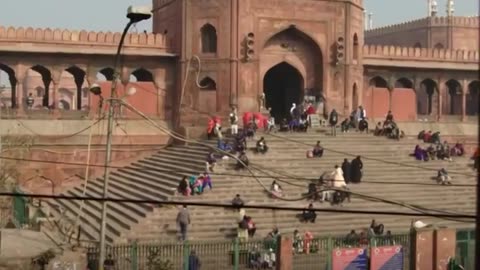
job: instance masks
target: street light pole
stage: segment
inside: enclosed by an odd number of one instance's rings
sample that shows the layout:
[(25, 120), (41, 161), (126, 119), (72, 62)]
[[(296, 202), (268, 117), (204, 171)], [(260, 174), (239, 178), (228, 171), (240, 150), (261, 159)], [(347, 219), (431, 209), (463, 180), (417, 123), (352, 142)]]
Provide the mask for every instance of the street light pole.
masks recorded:
[[(117, 70), (120, 62), (122, 48), (128, 31), (132, 25), (140, 21), (145, 20), (151, 17), (151, 8), (136, 8), (130, 7), (127, 12), (127, 16), (130, 20), (124, 28), (117, 50), (114, 63), (114, 71), (111, 89), (111, 98), (107, 100), (109, 108), (108, 113), (106, 151), (104, 174), (103, 199), (107, 199), (108, 197), (109, 167), (111, 159), (113, 132), (113, 127), (116, 99), (117, 96), (116, 89), (117, 84), (120, 74)], [(103, 270), (104, 266), (103, 265), (106, 258), (106, 226), (108, 202), (105, 200), (102, 203), (102, 210), (100, 234), (100, 244), (99, 269)]]

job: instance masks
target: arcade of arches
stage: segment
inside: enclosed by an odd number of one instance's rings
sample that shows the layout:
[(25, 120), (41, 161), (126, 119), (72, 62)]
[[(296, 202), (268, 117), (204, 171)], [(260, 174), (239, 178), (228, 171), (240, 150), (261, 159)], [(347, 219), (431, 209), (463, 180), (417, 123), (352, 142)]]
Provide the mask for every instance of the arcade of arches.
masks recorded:
[[(89, 85), (96, 83), (100, 85), (104, 96), (110, 94), (111, 81), (113, 80), (113, 69), (109, 67), (99, 69), (95, 77), (91, 82), (87, 81), (86, 71), (76, 66), (71, 66), (54, 74), (54, 70), (42, 65), (34, 65), (25, 71), (25, 75), (14, 71), (16, 69), (5, 64), (0, 63), (0, 86), (1, 90), (0, 99), (0, 107), (4, 109), (9, 108), (19, 108), (25, 111), (29, 111), (26, 107), (26, 99), (31, 94), (34, 102), (32, 108), (31, 116), (37, 110), (43, 110), (44, 108), (57, 109), (65, 112), (72, 111), (87, 112), (92, 108), (97, 108), (99, 100), (89, 93)], [(154, 83), (153, 73), (143, 68), (132, 69), (129, 79), (125, 81), (122, 78), (122, 83), (117, 86), (119, 93), (123, 93), (127, 89), (133, 87), (137, 90), (134, 98), (130, 98), (129, 102), (136, 105), (145, 113), (149, 115), (156, 115), (158, 111), (158, 106), (152, 105), (146, 106), (142, 99), (152, 99), (152, 96), (158, 96), (158, 90)]]
[(397, 119), (405, 121), (412, 121), (418, 119), (428, 118), (433, 116), (437, 119), (447, 116), (477, 116), (479, 113), (478, 103), (479, 99), (480, 81), (476, 80), (468, 81), (460, 81), (453, 79), (441, 82), (428, 78), (421, 79), (416, 88), (413, 80), (405, 77), (395, 78), (390, 78), (379, 76), (373, 76), (368, 83), (368, 87), (364, 92), (363, 103), (371, 118), (383, 118), (387, 111), (391, 110)]

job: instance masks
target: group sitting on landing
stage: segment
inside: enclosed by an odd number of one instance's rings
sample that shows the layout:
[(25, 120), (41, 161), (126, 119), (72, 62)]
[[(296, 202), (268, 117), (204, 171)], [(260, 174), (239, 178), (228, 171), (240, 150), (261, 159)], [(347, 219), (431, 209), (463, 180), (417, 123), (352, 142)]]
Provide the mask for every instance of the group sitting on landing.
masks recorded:
[(384, 122), (378, 122), (375, 129), (374, 134), (376, 136), (386, 136), (387, 138), (399, 140), (405, 136), (404, 132), (400, 130), (398, 126), (394, 120), (394, 117), (391, 111), (388, 111)]
[(185, 196), (198, 195), (202, 194), (205, 190), (208, 187), (211, 191), (212, 187), (212, 181), (210, 175), (206, 172), (196, 177), (194, 176), (186, 177), (188, 176), (184, 176), (180, 182), (177, 188), (177, 192)]

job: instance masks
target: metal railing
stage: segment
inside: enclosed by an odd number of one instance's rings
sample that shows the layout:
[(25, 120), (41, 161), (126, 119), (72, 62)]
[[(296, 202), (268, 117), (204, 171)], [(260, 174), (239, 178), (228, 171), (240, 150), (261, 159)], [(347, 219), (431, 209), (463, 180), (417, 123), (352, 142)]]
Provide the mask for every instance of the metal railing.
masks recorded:
[[(272, 240), (241, 241), (237, 238), (232, 241), (216, 241), (173, 243), (139, 243), (135, 242), (128, 244), (111, 246), (107, 248), (107, 255), (110, 255), (118, 270), (158, 270), (183, 269), (188, 270), (194, 253), (201, 263), (201, 269), (231, 269), (235, 270), (242, 269), (253, 269), (259, 262), (264, 263), (275, 260), (278, 243)], [(328, 237), (316, 238), (306, 242), (302, 241), (301, 248), (297, 245), (292, 246), (294, 269), (331, 269), (331, 253), (337, 248), (363, 247), (369, 251), (371, 247), (397, 245), (403, 246), (404, 252), (404, 260), (405, 269), (409, 268), (410, 246), (410, 234), (401, 234), (389, 236), (373, 237), (365, 240), (353, 241), (347, 240), (346, 237)], [(87, 248), (88, 254), (88, 264), (92, 267), (98, 266), (98, 249), (95, 245)], [(162, 268), (162, 264), (167, 266)]]

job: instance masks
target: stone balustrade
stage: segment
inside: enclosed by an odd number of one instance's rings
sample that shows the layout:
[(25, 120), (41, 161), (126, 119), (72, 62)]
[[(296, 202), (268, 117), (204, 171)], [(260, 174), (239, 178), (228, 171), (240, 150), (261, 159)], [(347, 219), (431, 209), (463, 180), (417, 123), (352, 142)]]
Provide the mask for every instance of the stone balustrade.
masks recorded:
[[(81, 30), (80, 31), (64, 29), (36, 28), (27, 27), (29, 28), (17, 27), (19, 28), (0, 26), (0, 42), (4, 41), (8, 42), (12, 41), (19, 42), (27, 42), (61, 44), (69, 45), (73, 44), (82, 45), (117, 45), (119, 42), (122, 34), (118, 32), (97, 32)], [(167, 51), (170, 46), (170, 41), (164, 34), (146, 33), (128, 33), (124, 42), (126, 47), (139, 47), (163, 49)]]
[(455, 27), (478, 27), (480, 21), (478, 16), (474, 17), (451, 17), (439, 16), (437, 17), (429, 17), (408, 21), (402, 23), (384, 26), (369, 30), (365, 32), (365, 37), (369, 38), (402, 32), (409, 31), (415, 29), (427, 27), (445, 26), (449, 24)]
[(394, 59), (396, 58), (404, 60), (426, 60), (437, 61), (471, 63), (478, 63), (479, 59), (479, 51), (473, 51), (457, 50), (445, 49), (419, 48), (383, 45), (365, 45), (363, 48), (363, 58), (375, 58)]

